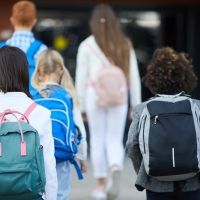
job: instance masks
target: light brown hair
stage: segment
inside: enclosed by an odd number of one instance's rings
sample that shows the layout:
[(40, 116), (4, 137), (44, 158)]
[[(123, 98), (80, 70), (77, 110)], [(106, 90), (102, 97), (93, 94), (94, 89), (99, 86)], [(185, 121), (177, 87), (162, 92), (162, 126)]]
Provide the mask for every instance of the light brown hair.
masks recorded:
[(197, 84), (197, 78), (193, 70), (193, 68), (192, 61), (188, 59), (188, 56), (184, 53), (178, 53), (173, 49), (169, 47), (162, 47), (164, 48), (157, 49), (154, 54), (151, 62), (148, 66), (147, 69), (147, 73), (142, 80), (147, 88), (154, 94), (176, 94), (181, 92), (184, 91), (187, 93), (191, 92), (196, 86)]
[(106, 56), (112, 58), (116, 66), (120, 67), (123, 71), (128, 80), (129, 79), (130, 65), (129, 61), (131, 44), (130, 40), (126, 37), (124, 35), (120, 29), (116, 16), (113, 10), (109, 5), (101, 3), (101, 4), (96, 5), (92, 13), (91, 18), (89, 23), (91, 31), (94, 36), (97, 43), (100, 48)]
[(29, 1), (20, 1), (16, 3), (15, 3), (12, 8), (12, 16), (16, 25), (24, 27), (30, 27), (35, 19), (36, 19), (36, 9), (35, 4)]

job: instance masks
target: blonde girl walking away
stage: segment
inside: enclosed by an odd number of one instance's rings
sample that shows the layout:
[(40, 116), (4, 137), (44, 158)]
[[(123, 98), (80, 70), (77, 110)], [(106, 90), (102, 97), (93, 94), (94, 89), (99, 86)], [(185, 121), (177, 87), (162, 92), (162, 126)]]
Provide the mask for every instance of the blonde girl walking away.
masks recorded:
[[(78, 100), (77, 95), (75, 89), (73, 85), (72, 79), (67, 69), (65, 68), (63, 58), (57, 51), (53, 50), (44, 50), (39, 56), (36, 64), (36, 68), (32, 78), (32, 82), (33, 86), (39, 91), (44, 101), (48, 99), (55, 100), (56, 96), (56, 102), (64, 102), (67, 108), (67, 118), (73, 117), (70, 121), (70, 126), (68, 123), (68, 128), (64, 129), (59, 129), (62, 131), (58, 131), (57, 126), (56, 128), (58, 136), (55, 136), (53, 130), (55, 149), (55, 155), (57, 163), (56, 167), (58, 180), (58, 189), (57, 200), (67, 200), (70, 192), (70, 180), (71, 176), (70, 163), (74, 164), (74, 159), (72, 162), (73, 153), (71, 158), (66, 157), (64, 161), (63, 155), (64, 156), (68, 156), (67, 154), (60, 150), (67, 139), (74, 151), (75, 145), (77, 139), (73, 133), (70, 137), (66, 132), (66, 129), (70, 129), (70, 127), (74, 122), (78, 125), (82, 134), (82, 139), (80, 145), (78, 145), (78, 152), (76, 156), (80, 161), (80, 168), (82, 172), (87, 172), (87, 152), (86, 135), (84, 126), (78, 106)], [(52, 118), (53, 125), (53, 129), (54, 131), (54, 123), (60, 120), (64, 127), (66, 127), (65, 121), (62, 121), (63, 115), (63, 111), (61, 110), (59, 118), (55, 119)], [(53, 104), (53, 110), (57, 112), (61, 108), (60, 104)], [(46, 104), (48, 108), (52, 110), (52, 109), (50, 102)], [(34, 99), (39, 103), (37, 94)], [(52, 111), (52, 117), (54, 112)], [(65, 161), (66, 159), (70, 161)], [(78, 167), (75, 165), (76, 169)]]
[[(131, 101), (131, 106), (141, 103), (141, 89), (140, 80), (135, 53), (132, 47), (131, 42), (122, 32), (119, 27), (116, 17), (111, 7), (106, 4), (98, 4), (94, 9), (89, 23), (92, 35), (82, 42), (78, 50), (77, 60), (76, 81), (76, 87), (79, 97), (81, 110), (83, 119), (88, 120), (90, 133), (91, 160), (93, 168), (93, 174), (97, 181), (97, 186), (92, 193), (92, 197), (96, 199), (104, 199), (108, 198), (110, 200), (115, 199), (119, 194), (119, 188), (120, 174), (123, 167), (124, 154), (123, 141), (123, 136), (128, 108), (127, 100), (118, 105), (104, 106), (99, 106), (99, 100), (106, 97), (106, 94), (102, 98), (96, 95), (97, 91), (97, 84), (99, 75), (102, 74), (102, 69), (110, 65), (109, 57), (112, 61), (123, 73), (125, 77), (126, 87), (119, 89), (123, 92), (127, 92), (130, 91)], [(103, 83), (107, 82), (107, 90), (112, 90), (113, 84), (112, 78), (102, 77)], [(106, 180), (108, 177), (107, 183), (106, 187)]]

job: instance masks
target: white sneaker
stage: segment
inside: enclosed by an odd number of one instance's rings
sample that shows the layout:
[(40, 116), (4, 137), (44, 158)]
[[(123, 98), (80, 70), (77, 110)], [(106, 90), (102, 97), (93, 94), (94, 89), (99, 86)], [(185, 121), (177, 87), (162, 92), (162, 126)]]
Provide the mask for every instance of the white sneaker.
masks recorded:
[(108, 179), (107, 190), (107, 200), (113, 200), (117, 198), (119, 194), (120, 190), (120, 178), (121, 172), (118, 167), (113, 167), (110, 172)]
[(105, 187), (101, 186), (98, 186), (98, 187), (94, 189), (91, 195), (92, 198), (96, 200), (106, 200), (107, 198), (106, 191)]

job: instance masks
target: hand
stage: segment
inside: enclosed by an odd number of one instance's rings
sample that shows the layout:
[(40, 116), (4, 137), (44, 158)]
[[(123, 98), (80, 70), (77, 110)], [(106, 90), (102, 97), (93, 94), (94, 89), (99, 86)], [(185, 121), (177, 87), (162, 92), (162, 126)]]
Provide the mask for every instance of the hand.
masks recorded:
[(80, 168), (82, 172), (82, 173), (86, 173), (88, 168), (87, 161), (85, 160), (81, 160), (79, 161), (80, 165)]
[(84, 123), (87, 122), (87, 117), (85, 112), (80, 114), (82, 115), (82, 118)]

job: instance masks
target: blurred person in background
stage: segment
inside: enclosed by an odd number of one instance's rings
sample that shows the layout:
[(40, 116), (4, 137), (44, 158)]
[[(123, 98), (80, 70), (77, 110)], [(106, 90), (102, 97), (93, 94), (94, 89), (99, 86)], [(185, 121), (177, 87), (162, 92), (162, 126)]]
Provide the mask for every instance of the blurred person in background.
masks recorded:
[[(6, 41), (0, 43), (0, 47), (7, 45), (10, 46), (14, 46), (19, 48), (25, 52), (29, 63), (29, 72), (30, 80), (35, 67), (35, 63), (39, 53), (48, 48), (47, 47), (46, 45), (45, 45), (40, 41), (36, 39), (35, 38), (33, 33), (31, 32), (34, 25), (36, 24), (37, 20), (36, 18), (37, 12), (36, 8), (33, 2), (29, 1), (20, 1), (16, 3), (15, 3), (12, 8), (12, 15), (10, 19), (10, 21), (14, 28), (14, 32), (11, 38), (10, 38)], [(29, 89), (32, 95), (33, 95), (35, 91), (32, 86), (29, 86)]]
[[(115, 65), (119, 67), (123, 72), (126, 78), (127, 85), (130, 91), (131, 107), (141, 103), (141, 86), (136, 57), (131, 42), (121, 31), (115, 14), (111, 7), (106, 4), (98, 4), (94, 9), (89, 23), (92, 34), (80, 44), (77, 57), (76, 82), (76, 87), (80, 102), (82, 116), (85, 121), (88, 120), (90, 133), (91, 160), (94, 172), (94, 176), (97, 180), (97, 186), (92, 193), (91, 196), (96, 199), (107, 199), (109, 200), (116, 199), (119, 194), (120, 175), (123, 168), (124, 153), (123, 142), (123, 136), (126, 120), (128, 108), (128, 102), (126, 102), (121, 105), (104, 108), (98, 106), (96, 100), (95, 84), (97, 80), (97, 76), (104, 66), (103, 62), (108, 65), (109, 61), (108, 57), (112, 59)], [(105, 182), (108, 177), (107, 183)]]

